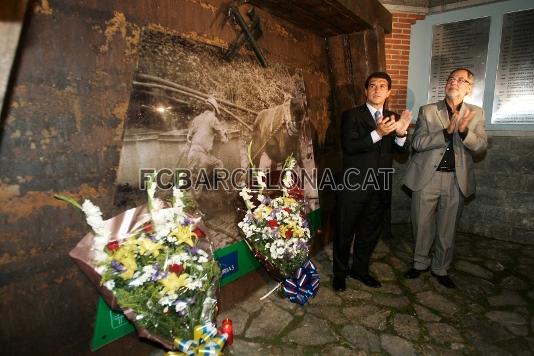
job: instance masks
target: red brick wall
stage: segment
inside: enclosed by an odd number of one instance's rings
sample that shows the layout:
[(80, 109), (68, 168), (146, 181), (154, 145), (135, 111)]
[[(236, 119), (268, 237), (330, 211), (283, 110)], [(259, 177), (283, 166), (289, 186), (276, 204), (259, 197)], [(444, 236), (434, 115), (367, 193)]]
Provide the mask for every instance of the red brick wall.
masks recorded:
[(388, 105), (388, 109), (401, 113), (406, 107), (406, 102), (408, 79), (408, 74), (411, 27), (416, 21), (424, 19), (425, 15), (416, 13), (400, 12), (392, 12), (393, 21), (392, 26), (392, 33), (385, 36), (386, 69), (392, 78), (392, 90)]

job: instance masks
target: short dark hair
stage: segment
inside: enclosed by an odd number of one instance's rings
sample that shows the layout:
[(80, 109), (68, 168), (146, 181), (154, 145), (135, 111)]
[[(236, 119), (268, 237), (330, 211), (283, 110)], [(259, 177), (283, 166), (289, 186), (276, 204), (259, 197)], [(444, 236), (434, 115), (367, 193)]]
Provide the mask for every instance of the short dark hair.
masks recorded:
[(457, 68), (450, 72), (448, 78), (451, 78), (454, 73), (458, 71), (462, 71), (462, 70), (467, 72), (468, 74), (468, 78), (466, 78), (472, 82), (474, 82), (474, 76), (473, 72), (469, 69), (464, 67), (459, 67), (461, 68)]
[(390, 75), (385, 72), (374, 72), (368, 76), (365, 82), (365, 89), (368, 89), (368, 86), (371, 79), (375, 78), (379, 78), (387, 80), (388, 84), (388, 90), (390, 90), (392, 85), (392, 81)]

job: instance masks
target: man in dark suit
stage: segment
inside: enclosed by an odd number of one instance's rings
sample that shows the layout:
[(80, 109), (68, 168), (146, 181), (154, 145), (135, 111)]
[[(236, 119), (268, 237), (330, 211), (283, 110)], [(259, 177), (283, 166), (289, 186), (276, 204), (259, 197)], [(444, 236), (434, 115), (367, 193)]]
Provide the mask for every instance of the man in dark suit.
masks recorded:
[[(382, 230), (384, 217), (384, 202), (388, 197), (391, 181), (393, 149), (404, 150), (408, 145), (406, 141), (407, 129), (411, 121), (411, 113), (405, 110), (400, 117), (394, 113), (384, 109), (384, 104), (391, 92), (391, 78), (386, 72), (377, 72), (370, 75), (365, 82), (366, 103), (343, 113), (342, 118), (341, 136), (343, 155), (343, 189), (338, 192), (338, 221), (333, 250), (333, 286), (335, 291), (343, 291), (346, 287), (346, 276), (348, 275), (370, 287), (380, 287), (381, 283), (369, 274), (369, 261)], [(353, 263), (349, 269), (350, 252), (353, 240)]]

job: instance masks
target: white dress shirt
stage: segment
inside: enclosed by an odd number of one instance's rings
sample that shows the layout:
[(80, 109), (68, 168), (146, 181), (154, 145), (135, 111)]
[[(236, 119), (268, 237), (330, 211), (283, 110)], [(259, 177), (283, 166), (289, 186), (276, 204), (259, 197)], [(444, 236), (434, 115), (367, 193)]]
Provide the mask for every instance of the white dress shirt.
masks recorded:
[[(379, 110), (382, 115), (382, 119), (383, 117), (383, 107), (378, 110), (372, 106), (368, 103), (366, 103), (367, 106), (374, 120), (375, 114)], [(378, 133), (376, 129), (370, 132), (373, 143), (375, 143), (381, 140), (382, 138)], [(395, 143), (400, 146), (402, 147), (406, 141), (406, 137), (395, 137)]]

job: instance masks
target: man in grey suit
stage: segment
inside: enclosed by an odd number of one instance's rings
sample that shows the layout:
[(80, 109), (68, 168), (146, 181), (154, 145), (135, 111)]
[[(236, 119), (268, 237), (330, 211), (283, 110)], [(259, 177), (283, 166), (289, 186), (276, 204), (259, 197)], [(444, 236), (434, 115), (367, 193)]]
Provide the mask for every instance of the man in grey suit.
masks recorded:
[[(404, 184), (413, 191), (411, 209), (412, 221), (415, 243), (413, 267), (404, 274), (406, 278), (413, 279), (431, 268), (432, 274), (440, 284), (448, 288), (454, 288), (455, 284), (447, 273), (453, 257), (454, 238), (457, 221), (461, 213), (464, 199), (475, 193), (475, 182), (473, 162), (473, 155), (483, 153), (487, 146), (487, 138), (484, 127), (485, 120), (482, 108), (463, 102), (464, 97), (470, 94), (474, 83), (474, 74), (466, 68), (458, 68), (451, 72), (446, 83), (445, 90), (446, 98), (442, 101), (420, 107), (412, 142), (413, 152), (405, 178)], [(435, 242), (434, 255), (429, 257), (430, 249)]]

